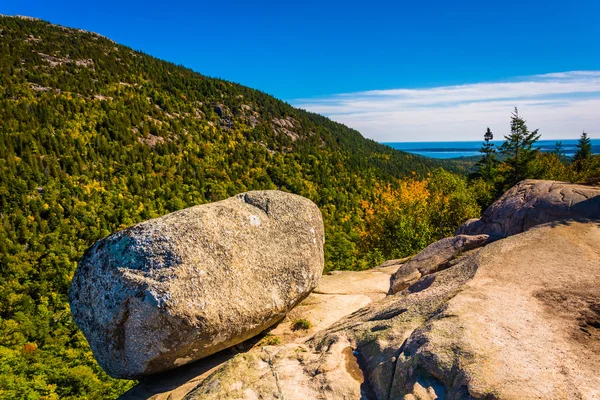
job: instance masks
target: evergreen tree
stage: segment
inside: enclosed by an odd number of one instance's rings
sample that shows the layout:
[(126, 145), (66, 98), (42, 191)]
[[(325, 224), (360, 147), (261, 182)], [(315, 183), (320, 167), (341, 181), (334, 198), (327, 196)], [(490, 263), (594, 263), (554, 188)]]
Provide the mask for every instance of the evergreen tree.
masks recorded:
[(480, 150), (479, 150), (482, 155), (481, 159), (475, 164), (476, 172), (472, 175), (475, 177), (479, 177), (487, 181), (492, 181), (494, 178), (498, 162), (497, 157), (497, 151), (493, 142), (492, 144), (493, 134), (488, 126), (488, 128), (484, 135), (484, 142)]
[(562, 158), (562, 157), (564, 154), (562, 141), (559, 141), (555, 142), (555, 147), (552, 153)]
[(575, 168), (579, 171), (581, 171), (589, 161), (592, 155), (592, 148), (591, 141), (586, 132), (584, 131), (581, 136), (578, 142), (577, 147), (578, 149), (574, 156), (574, 162)]
[(565, 153), (563, 149), (563, 146), (562, 141), (555, 141), (555, 146), (551, 154), (556, 156), (559, 161), (564, 162), (566, 158)]
[(507, 174), (505, 182), (508, 186), (512, 186), (521, 180), (527, 177), (531, 174), (532, 161), (534, 160), (536, 152), (533, 146), (540, 137), (537, 129), (531, 132), (527, 128), (525, 120), (519, 116), (516, 106), (511, 118), (511, 134), (505, 137), (506, 141), (500, 147), (500, 152), (505, 158), (504, 162), (507, 167)]

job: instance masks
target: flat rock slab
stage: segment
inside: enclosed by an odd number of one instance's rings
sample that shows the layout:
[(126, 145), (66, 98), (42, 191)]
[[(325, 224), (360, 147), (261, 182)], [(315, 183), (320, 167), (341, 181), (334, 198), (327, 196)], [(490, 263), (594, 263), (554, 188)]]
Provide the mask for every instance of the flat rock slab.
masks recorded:
[(342, 294), (346, 295), (357, 294), (367, 295), (373, 300), (377, 300), (386, 296), (389, 285), (389, 277), (403, 264), (395, 264), (387, 267), (377, 267), (369, 270), (361, 271), (333, 271), (328, 274), (323, 276), (314, 292), (320, 294)]
[[(362, 271), (333, 271), (322, 277), (317, 287), (310, 295), (291, 311), (287, 315), (270, 333), (281, 339), (283, 343), (302, 343), (318, 332), (324, 330), (342, 318), (356, 311), (373, 302), (386, 297), (391, 275), (399, 265), (394, 265), (394, 267), (378, 268)], [(298, 320), (307, 320), (312, 325), (308, 330), (294, 329), (294, 323)]]
[(74, 319), (85, 335), (100, 365), (113, 377), (135, 378), (168, 370), (208, 356), (253, 337), (279, 321), (316, 287), (323, 270), (323, 224), (321, 214), (316, 205), (304, 197), (277, 191), (259, 191), (241, 194), (223, 201), (189, 208), (135, 225), (97, 242), (86, 252), (78, 266), (71, 286), (70, 303)]

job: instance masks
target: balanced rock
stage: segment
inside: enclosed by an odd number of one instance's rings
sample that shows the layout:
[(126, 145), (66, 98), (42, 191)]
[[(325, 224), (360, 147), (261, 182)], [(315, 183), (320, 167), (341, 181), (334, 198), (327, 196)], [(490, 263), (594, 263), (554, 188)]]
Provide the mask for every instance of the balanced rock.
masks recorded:
[(75, 273), (70, 292), (70, 304), (75, 321), (86, 337), (100, 365), (113, 377), (134, 378), (167, 370), (207, 356), (257, 335), (283, 318), (287, 312), (308, 295), (316, 287), (324, 266), (323, 251), (324, 238), (322, 217), (316, 205), (303, 197), (276, 191), (257, 191), (241, 194), (223, 201), (189, 208), (138, 224), (98, 241), (84, 255)]
[(533, 226), (566, 218), (585, 218), (592, 219), (600, 217), (600, 187), (545, 180), (533, 180), (529, 179), (520, 182), (509, 190), (486, 210), (480, 219), (470, 219), (458, 229), (457, 234), (475, 235), (480, 234), (488, 234), (495, 237), (505, 237), (525, 231)]

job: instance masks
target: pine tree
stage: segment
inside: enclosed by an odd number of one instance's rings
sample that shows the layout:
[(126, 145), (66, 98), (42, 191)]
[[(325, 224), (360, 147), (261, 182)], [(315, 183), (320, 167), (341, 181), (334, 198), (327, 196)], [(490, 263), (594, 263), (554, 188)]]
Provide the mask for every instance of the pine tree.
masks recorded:
[(578, 149), (574, 156), (574, 163), (575, 167), (579, 172), (583, 169), (590, 159), (592, 155), (592, 148), (591, 141), (586, 132), (584, 131), (581, 136), (578, 142), (577, 147)]
[(552, 153), (556, 155), (560, 158), (562, 158), (564, 155), (563, 146), (562, 141), (559, 141), (555, 142), (555, 147)]
[(511, 134), (505, 137), (506, 141), (500, 147), (500, 152), (505, 158), (504, 164), (508, 167), (506, 182), (510, 187), (529, 175), (531, 171), (532, 163), (535, 157), (536, 151), (533, 146), (540, 137), (537, 129), (531, 132), (527, 128), (525, 120), (519, 116), (516, 106), (511, 118)]
[(493, 134), (488, 126), (488, 128), (484, 135), (484, 142), (480, 150), (479, 150), (482, 155), (481, 159), (475, 164), (476, 172), (472, 175), (475, 177), (479, 177), (487, 181), (492, 181), (494, 178), (498, 162), (497, 157), (497, 151), (493, 142), (492, 144)]

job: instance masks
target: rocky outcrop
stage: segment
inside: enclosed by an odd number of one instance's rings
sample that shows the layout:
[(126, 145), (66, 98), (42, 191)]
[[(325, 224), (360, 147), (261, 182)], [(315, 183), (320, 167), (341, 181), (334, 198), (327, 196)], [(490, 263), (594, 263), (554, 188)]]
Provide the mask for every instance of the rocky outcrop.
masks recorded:
[(540, 180), (524, 180), (509, 190), (485, 211), (480, 219), (471, 219), (458, 229), (457, 234), (465, 234), (469, 235), (486, 234), (496, 237), (505, 237), (522, 232), (536, 225), (568, 218), (600, 218), (600, 187), (573, 184), (561, 182)]
[[(514, 188), (486, 212), (479, 226), (488, 227), (486, 232), (443, 239), (409, 260), (392, 260), (379, 270), (390, 273), (397, 269), (391, 281), (393, 295), (382, 297), (382, 286), (375, 269), (368, 278), (360, 272), (335, 274), (294, 310), (298, 315), (323, 322), (303, 336), (285, 335), (290, 322), (284, 322), (274, 329), (285, 341), (279, 345), (260, 344), (231, 358), (198, 378), (182, 392), (169, 392), (169, 399), (256, 399), (260, 398), (311, 399), (502, 399), (595, 399), (600, 397), (600, 256), (600, 225), (599, 221), (564, 219), (563, 215), (597, 219), (595, 188), (554, 182), (526, 181)], [(318, 316), (330, 304), (334, 314), (344, 312), (334, 301), (316, 301), (317, 296), (357, 292), (374, 296), (359, 309), (361, 301), (345, 303), (347, 316), (334, 323)], [(551, 223), (533, 226), (537, 222), (554, 219)]]
[(70, 301), (74, 319), (83, 332), (101, 366), (113, 377), (134, 378), (167, 370), (207, 356), (234, 345), (258, 334), (285, 317), (286, 313), (307, 296), (317, 284), (323, 270), (323, 225), (320, 212), (315, 204), (302, 197), (277, 191), (245, 193), (220, 202), (193, 207), (133, 226), (99, 241), (86, 252), (77, 269), (71, 286)]
[[(594, 188), (581, 186), (587, 199), (569, 205), (578, 219), (559, 218), (560, 213), (553, 211), (552, 203), (560, 210), (564, 202), (538, 201), (515, 189), (490, 208), (500, 209), (511, 204), (529, 204), (529, 211), (523, 214), (517, 209), (507, 219), (527, 221), (523, 232), (504, 238), (511, 230), (441, 239), (410, 260), (393, 260), (372, 271), (335, 273), (325, 277), (316, 290), (271, 331), (283, 340), (278, 346), (268, 340), (254, 343), (237, 355), (231, 354), (197, 373), (191, 380), (186, 367), (169, 373), (186, 377), (186, 384), (143, 397), (143, 389), (152, 386), (146, 381), (126, 395), (125, 399), (327, 399), (404, 399), (408, 400), (449, 399), (600, 399), (600, 283), (600, 223), (597, 216), (587, 210), (595, 204)], [(562, 188), (564, 194), (579, 186), (552, 182), (526, 181), (516, 187), (548, 187), (543, 196)], [(301, 335), (289, 329), (294, 318), (312, 319), (316, 324)], [(535, 215), (554, 215), (558, 220), (534, 226)], [(391, 295), (384, 296), (386, 276), (393, 273)], [(345, 302), (333, 296), (348, 296)], [(327, 319), (327, 309), (334, 315)], [(173, 382), (173, 374), (165, 380)], [(336, 323), (331, 321), (344, 314)]]
[(272, 125), (273, 129), (276, 134), (284, 134), (291, 138), (292, 142), (297, 140), (301, 137), (294, 131), (298, 123), (295, 119), (291, 117), (281, 118), (280, 119), (274, 118), (272, 121)]
[[(240, 353), (249, 360), (257, 354), (257, 369), (247, 376), (248, 381), (256, 373), (264, 372), (264, 359), (268, 359), (268, 349), (287, 348), (305, 353), (309, 350), (304, 343), (318, 332), (323, 331), (342, 318), (375, 301), (385, 298), (389, 287), (389, 280), (397, 265), (378, 267), (364, 271), (333, 271), (321, 278), (318, 285), (308, 297), (286, 315), (287, 316), (263, 337), (257, 337), (214, 355), (169, 372), (148, 377), (142, 380), (139, 384), (122, 396), (120, 400), (180, 400), (205, 380), (223, 364)], [(302, 330), (294, 329), (294, 322), (301, 319), (309, 321), (311, 325), (310, 329)], [(279, 342), (284, 346), (266, 348), (266, 343)], [(351, 350), (346, 349), (345, 353), (349, 361), (355, 360)], [(360, 375), (360, 370), (354, 362), (354, 375)]]
[(411, 285), (415, 283), (423, 276), (450, 267), (458, 255), (464, 252), (474, 249), (483, 245), (489, 240), (489, 235), (482, 234), (473, 236), (465, 235), (459, 235), (442, 239), (430, 245), (405, 264), (401, 265), (396, 272), (392, 275), (390, 283), (390, 294), (396, 293), (407, 288), (412, 291), (421, 289), (423, 284), (428, 284), (428, 281), (422, 281), (418, 286), (412, 287)]
[(405, 290), (370, 304), (315, 335), (309, 342), (260, 347), (236, 356), (219, 367), (186, 395), (184, 399), (254, 399), (258, 398), (313, 399), (506, 399), (596, 399), (600, 394), (600, 323), (600, 225), (596, 222), (563, 221), (559, 223), (544, 225), (460, 255), (453, 266), (422, 278), (432, 280), (419, 291)]

